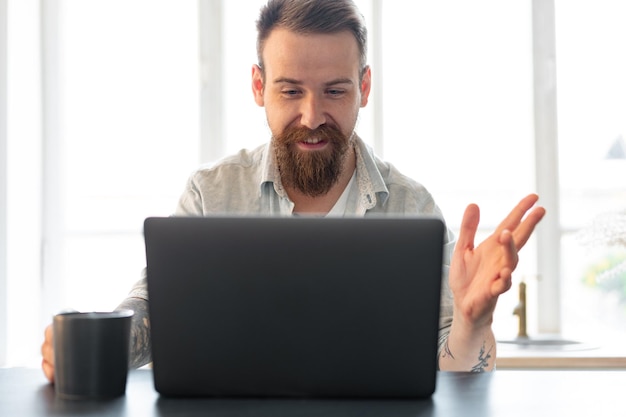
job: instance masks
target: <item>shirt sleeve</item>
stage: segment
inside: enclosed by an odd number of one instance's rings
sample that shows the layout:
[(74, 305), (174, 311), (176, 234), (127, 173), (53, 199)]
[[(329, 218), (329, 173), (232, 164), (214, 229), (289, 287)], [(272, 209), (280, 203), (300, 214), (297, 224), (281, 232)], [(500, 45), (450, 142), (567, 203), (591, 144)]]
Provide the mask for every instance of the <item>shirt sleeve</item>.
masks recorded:
[(440, 356), (449, 335), (452, 322), (453, 310), (453, 298), (449, 283), (449, 273), (451, 258), (456, 242), (453, 233), (448, 230), (448, 236), (447, 241), (444, 245), (442, 275), (440, 309), (438, 348), (438, 356)]
[(147, 276), (147, 271), (145, 267), (141, 273), (141, 279), (136, 282), (133, 286), (127, 297), (128, 298), (137, 298), (142, 299), (148, 301)]
[(203, 208), (202, 197), (194, 174), (188, 180), (185, 188), (179, 200), (175, 214), (178, 215), (194, 216), (203, 214)]

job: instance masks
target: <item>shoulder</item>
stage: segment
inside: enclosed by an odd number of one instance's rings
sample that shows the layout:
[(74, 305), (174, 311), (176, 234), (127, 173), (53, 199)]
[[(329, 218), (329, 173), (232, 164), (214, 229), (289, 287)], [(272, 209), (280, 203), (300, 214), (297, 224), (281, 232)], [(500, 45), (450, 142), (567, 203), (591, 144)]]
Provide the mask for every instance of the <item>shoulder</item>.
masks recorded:
[(180, 215), (202, 215), (208, 213), (243, 211), (250, 212), (257, 210), (260, 188), (266, 169), (267, 144), (251, 150), (244, 149), (235, 154), (222, 159), (214, 163), (202, 165), (190, 175), (176, 211)]
[(421, 214), (432, 214), (441, 215), (440, 211), (436, 204), (432, 195), (428, 189), (423, 184), (403, 173), (395, 166), (391, 163), (374, 156), (376, 166), (388, 190), (388, 199), (387, 204), (391, 210), (400, 209), (401, 206), (403, 212), (413, 212)]
[(204, 164), (197, 168), (191, 175), (191, 179), (202, 180), (208, 179), (213, 180), (221, 178), (228, 179), (231, 175), (236, 177), (246, 173), (261, 172), (264, 166), (264, 161), (267, 150), (267, 145), (263, 145), (251, 150), (247, 149), (243, 149), (234, 154), (221, 159), (215, 162)]

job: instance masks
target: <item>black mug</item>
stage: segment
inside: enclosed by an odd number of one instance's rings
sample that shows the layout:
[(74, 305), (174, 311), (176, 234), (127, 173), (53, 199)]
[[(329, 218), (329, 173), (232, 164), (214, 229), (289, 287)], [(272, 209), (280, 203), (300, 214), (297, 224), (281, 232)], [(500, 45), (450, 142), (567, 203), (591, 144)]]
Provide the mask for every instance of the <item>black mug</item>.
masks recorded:
[(118, 397), (125, 394), (128, 371), (131, 320), (134, 313), (131, 309), (109, 312), (74, 312), (60, 313), (54, 316), (53, 325), (55, 364), (55, 390), (58, 397), (68, 399), (104, 399)]

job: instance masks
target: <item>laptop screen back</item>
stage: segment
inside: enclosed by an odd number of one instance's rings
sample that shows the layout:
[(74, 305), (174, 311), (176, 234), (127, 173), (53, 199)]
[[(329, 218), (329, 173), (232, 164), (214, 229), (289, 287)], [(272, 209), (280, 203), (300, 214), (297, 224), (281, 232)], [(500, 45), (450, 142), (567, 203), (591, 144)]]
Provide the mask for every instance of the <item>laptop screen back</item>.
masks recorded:
[(144, 226), (146, 248), (155, 388), (163, 396), (277, 397), (429, 397), (435, 389), (437, 343), (444, 227), (440, 220), (433, 218), (384, 218), (170, 217), (147, 219)]

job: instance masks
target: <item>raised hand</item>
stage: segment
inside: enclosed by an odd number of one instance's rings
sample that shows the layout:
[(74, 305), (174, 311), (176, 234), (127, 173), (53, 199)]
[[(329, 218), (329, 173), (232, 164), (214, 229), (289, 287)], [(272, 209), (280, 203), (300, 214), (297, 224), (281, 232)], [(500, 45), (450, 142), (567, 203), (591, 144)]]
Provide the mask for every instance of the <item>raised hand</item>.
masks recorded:
[(466, 207), (459, 236), (452, 259), (449, 279), (455, 305), (455, 317), (461, 319), (468, 325), (480, 327), (491, 323), (498, 297), (511, 287), (511, 276), (518, 263), (518, 252), (527, 242), (535, 227), (545, 214), (545, 208), (538, 206), (533, 208), (538, 199), (537, 195), (531, 194), (522, 199), (491, 235), (476, 247), (474, 241), (480, 217), (479, 207), (473, 204)]

